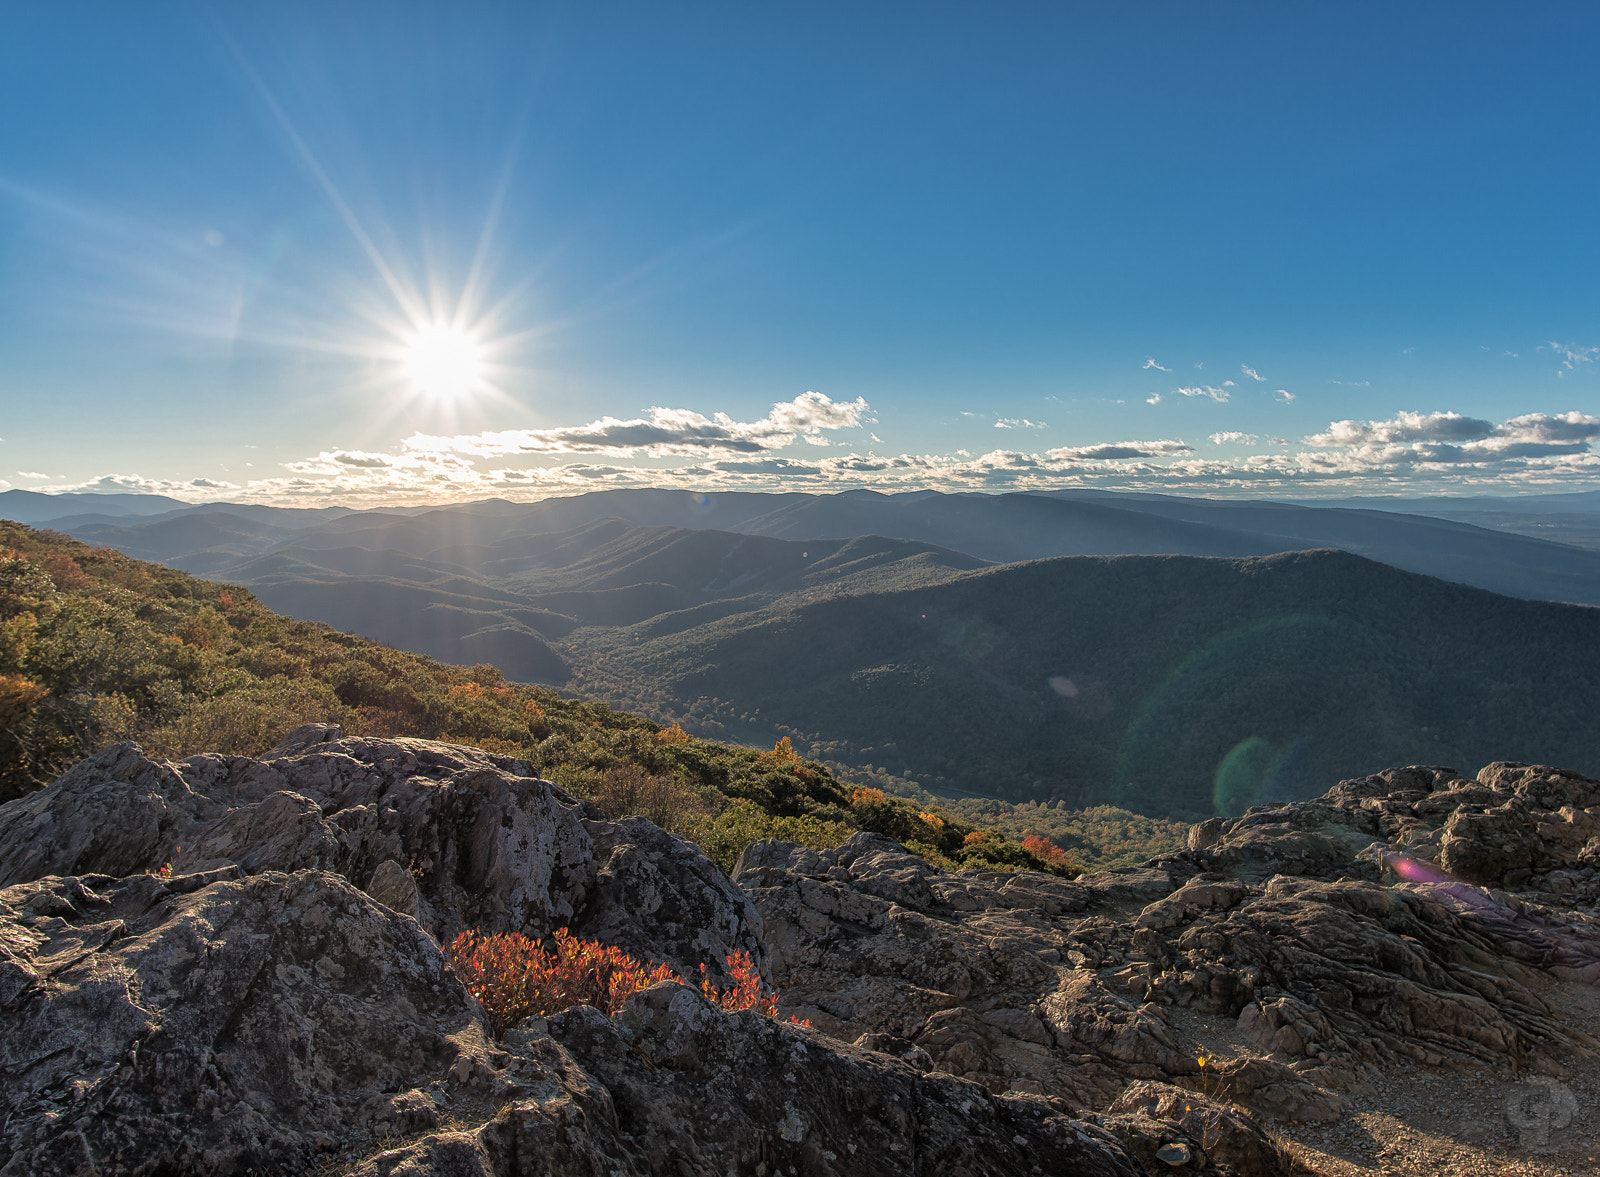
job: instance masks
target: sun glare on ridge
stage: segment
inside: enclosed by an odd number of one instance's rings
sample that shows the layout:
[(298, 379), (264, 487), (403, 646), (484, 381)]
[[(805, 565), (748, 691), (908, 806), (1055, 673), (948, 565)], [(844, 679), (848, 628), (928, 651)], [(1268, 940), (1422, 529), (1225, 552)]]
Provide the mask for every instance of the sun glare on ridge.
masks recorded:
[(403, 363), (407, 379), (417, 391), (440, 400), (457, 400), (477, 391), (484, 382), (484, 349), (469, 333), (453, 326), (437, 324), (418, 329), (403, 345)]

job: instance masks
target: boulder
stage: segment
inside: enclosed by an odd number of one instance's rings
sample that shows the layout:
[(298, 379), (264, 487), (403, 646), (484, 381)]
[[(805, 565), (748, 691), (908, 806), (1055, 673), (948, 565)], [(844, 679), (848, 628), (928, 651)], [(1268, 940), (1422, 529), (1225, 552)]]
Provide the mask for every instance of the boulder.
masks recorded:
[(1170, 1172), (1201, 1158), (1226, 1165), (1238, 1177), (1288, 1177), (1295, 1170), (1285, 1153), (1252, 1119), (1220, 1100), (1161, 1082), (1142, 1081), (1131, 1084), (1096, 1121), (1124, 1142), (1151, 1173)]
[(47, 878), (0, 889), (0, 935), (28, 976), (5, 1000), (0, 1051), (5, 1177), (146, 1171), (158, 1157), (173, 1173), (297, 1172), (355, 1140), (426, 1124), (450, 1088), (488, 1067), (491, 1053), (475, 1003), (447, 967), (437, 945), (417, 924), (361, 893), (340, 876), (317, 870), (247, 876), (236, 866), (191, 875)]

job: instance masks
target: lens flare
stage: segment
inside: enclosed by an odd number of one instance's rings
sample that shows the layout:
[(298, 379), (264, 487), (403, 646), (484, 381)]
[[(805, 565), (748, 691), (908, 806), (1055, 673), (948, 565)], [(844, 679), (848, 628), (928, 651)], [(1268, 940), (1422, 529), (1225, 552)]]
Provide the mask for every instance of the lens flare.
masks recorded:
[(1385, 854), (1382, 860), (1384, 865), (1402, 879), (1409, 882), (1446, 883), (1455, 881), (1452, 876), (1405, 854)]

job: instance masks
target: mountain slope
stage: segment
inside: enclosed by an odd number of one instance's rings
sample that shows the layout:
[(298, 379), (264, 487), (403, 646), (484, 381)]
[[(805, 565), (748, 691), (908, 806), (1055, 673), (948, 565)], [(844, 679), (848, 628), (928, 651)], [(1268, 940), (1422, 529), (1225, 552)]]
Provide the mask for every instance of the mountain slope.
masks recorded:
[[(694, 838), (726, 870), (754, 840), (777, 837), (822, 848), (838, 845), (855, 828), (891, 834), (940, 864), (1068, 871), (1065, 854), (1041, 840), (1030, 849), (995, 829), (967, 845), (975, 824), (887, 798), (873, 788), (851, 794), (822, 764), (806, 762), (784, 741), (767, 751), (716, 744), (597, 703), (563, 698), (546, 687), (508, 684), (492, 665), (448, 666), (322, 626), (277, 616), (244, 591), (0, 520), (0, 803), (44, 784), (73, 760), (133, 738), (155, 755), (180, 758), (202, 750), (232, 755), (261, 753), (301, 724), (339, 724), (364, 737), (445, 735), (494, 753), (519, 777), (536, 770), (616, 816), (641, 813)], [(123, 763), (125, 750), (110, 749), (110, 762)], [(145, 845), (150, 831), (137, 828), (133, 839)]]
[[(397, 536), (385, 527), (341, 536), (353, 544), (337, 547), (305, 543), (304, 533), (228, 568), (228, 577), (250, 587), (268, 606), (452, 662), (490, 661), (517, 681), (566, 682), (566, 662), (547, 644), (580, 626), (625, 626), (716, 605), (722, 615), (762, 608), (783, 595), (798, 592), (842, 593), (928, 582), (982, 566), (981, 560), (918, 543), (874, 537), (804, 543), (724, 532), (633, 526), (608, 518), (567, 531), (492, 539), (453, 528), (441, 533), (461, 541), (435, 547), (420, 541), (415, 529), (403, 529), (426, 554), (355, 544)], [(437, 521), (415, 520), (428, 540), (436, 538)], [(169, 525), (129, 529), (135, 539)]]
[(1600, 688), (1600, 609), (1522, 601), (1399, 571), (1345, 553), (1316, 551), (1239, 560), (1157, 557), (1066, 558), (983, 569), (925, 587), (779, 605), (671, 633), (650, 627), (576, 631), (564, 644), (587, 686), (629, 700), (629, 684), (650, 684), (708, 720), (731, 715), (812, 738), (823, 753), (913, 776), (931, 788), (964, 787), (1019, 800), (1061, 797), (1075, 805), (1112, 803), (1143, 813), (1193, 817), (1306, 794), (1319, 783), (1409, 761), (1473, 766), (1499, 755), (1600, 767), (1600, 734), (1591, 720)]

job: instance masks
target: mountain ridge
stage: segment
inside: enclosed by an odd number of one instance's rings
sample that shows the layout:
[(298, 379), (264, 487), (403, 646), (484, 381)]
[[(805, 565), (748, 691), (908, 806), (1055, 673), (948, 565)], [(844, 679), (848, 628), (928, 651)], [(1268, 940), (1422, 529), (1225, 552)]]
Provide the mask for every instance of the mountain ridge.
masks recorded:
[[(1600, 604), (1600, 551), (1588, 550), (1588, 531), (1570, 531), (1580, 546), (1455, 519), (1344, 507), (1313, 507), (1262, 500), (1226, 500), (1076, 491), (1000, 494), (885, 494), (860, 490), (829, 495), (614, 490), (524, 504), (495, 500), (431, 508), (352, 512), (324, 518), (279, 514), (230, 524), (197, 522), (200, 508), (142, 523), (112, 520), (76, 521), (67, 529), (84, 538), (213, 575), (234, 575), (233, 565), (278, 546), (394, 549), (421, 556), (450, 547), (487, 549), (588, 527), (613, 518), (638, 527), (666, 526), (793, 539), (845, 539), (868, 534), (925, 543), (993, 562), (1071, 555), (1172, 554), (1243, 556), (1335, 545), (1411, 571), (1437, 575), (1516, 596)], [(1559, 519), (1528, 515), (1523, 528), (1550, 527), (1552, 536), (1566, 534)], [(204, 537), (227, 527), (226, 542), (206, 546)]]

